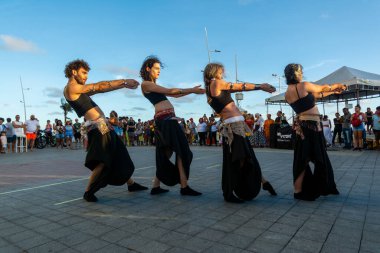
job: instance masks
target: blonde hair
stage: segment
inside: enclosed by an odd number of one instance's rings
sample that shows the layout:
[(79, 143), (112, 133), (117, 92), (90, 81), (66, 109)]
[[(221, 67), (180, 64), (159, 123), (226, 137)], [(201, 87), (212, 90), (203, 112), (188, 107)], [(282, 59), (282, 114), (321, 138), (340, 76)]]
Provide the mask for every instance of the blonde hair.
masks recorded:
[(204, 82), (206, 86), (210, 84), (212, 79), (214, 79), (216, 76), (219, 69), (223, 69), (224, 71), (224, 67), (222, 64), (216, 63), (209, 63), (205, 68), (203, 72), (203, 76)]
[(301, 79), (303, 71), (303, 68), (301, 64), (291, 63), (293, 64), (288, 64), (285, 69), (284, 72), (286, 78), (286, 82), (288, 85), (291, 84), (296, 84), (302, 81)]

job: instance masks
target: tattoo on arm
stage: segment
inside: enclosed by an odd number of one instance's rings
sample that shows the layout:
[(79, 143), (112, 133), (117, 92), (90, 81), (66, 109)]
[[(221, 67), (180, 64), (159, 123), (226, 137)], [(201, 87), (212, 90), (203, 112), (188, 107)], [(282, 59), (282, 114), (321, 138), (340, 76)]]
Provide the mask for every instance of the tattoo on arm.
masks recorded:
[(98, 91), (96, 92), (102, 93), (107, 91), (112, 90), (113, 86), (112, 86), (110, 81), (104, 81), (106, 82), (102, 82), (95, 84), (93, 84), (93, 90), (92, 90), (93, 92)]
[(109, 91), (116, 90), (114, 89), (122, 88), (122, 86), (119, 87), (118, 85), (113, 85), (112, 81), (103, 81), (101, 82), (90, 84), (86, 90), (86, 92), (91, 94), (102, 93)]

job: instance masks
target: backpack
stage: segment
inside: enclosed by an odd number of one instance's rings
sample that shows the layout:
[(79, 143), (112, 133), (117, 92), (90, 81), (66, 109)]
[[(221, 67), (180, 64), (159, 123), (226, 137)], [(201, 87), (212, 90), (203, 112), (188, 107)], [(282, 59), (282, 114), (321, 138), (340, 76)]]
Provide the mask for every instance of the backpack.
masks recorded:
[(359, 117), (359, 115), (355, 114), (354, 113), (353, 119), (352, 117), (351, 123), (353, 127), (359, 127), (362, 123), (362, 121)]

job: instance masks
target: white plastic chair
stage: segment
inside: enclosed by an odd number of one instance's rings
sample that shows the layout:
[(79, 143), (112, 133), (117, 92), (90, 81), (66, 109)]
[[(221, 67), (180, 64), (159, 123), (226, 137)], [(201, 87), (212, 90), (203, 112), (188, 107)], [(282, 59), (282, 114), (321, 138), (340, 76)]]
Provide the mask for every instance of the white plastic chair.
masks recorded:
[[(20, 136), (16, 136), (16, 142), (15, 151), (16, 153), (21, 152), (19, 153), (27, 152), (28, 147), (27, 140), (26, 136), (24, 135), (18, 135)], [(17, 150), (20, 149), (20, 151)], [(24, 144), (25, 142), (25, 146)]]

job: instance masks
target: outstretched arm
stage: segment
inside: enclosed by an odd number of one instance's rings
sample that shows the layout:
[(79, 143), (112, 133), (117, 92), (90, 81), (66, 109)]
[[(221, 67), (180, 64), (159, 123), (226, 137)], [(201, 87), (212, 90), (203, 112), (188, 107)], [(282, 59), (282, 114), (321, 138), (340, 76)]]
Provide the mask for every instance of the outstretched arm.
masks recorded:
[(227, 90), (231, 92), (231, 93), (245, 91), (262, 90), (271, 93), (275, 91), (276, 91), (275, 87), (267, 83), (260, 84), (246, 83), (239, 83), (227, 82), (223, 80), (215, 80), (211, 85), (211, 89), (222, 90)]
[(199, 85), (192, 88), (184, 88), (186, 89), (178, 88), (166, 88), (162, 86), (156, 84), (152, 82), (146, 81), (144, 82), (143, 82), (141, 87), (142, 87), (143, 92), (148, 93), (153, 92), (163, 94), (172, 97), (180, 97), (185, 96), (191, 94), (204, 94), (205, 90)]
[(332, 91), (330, 92), (325, 92), (317, 93), (313, 93), (314, 97), (317, 98), (321, 98), (329, 96), (333, 94), (341, 94), (342, 91)]
[(323, 96), (327, 96), (333, 94), (333, 93), (338, 94), (347, 89), (346, 85), (339, 83), (337, 83), (329, 85), (328, 84), (322, 85), (318, 85), (308, 82), (304, 82), (304, 85), (307, 92), (313, 93), (318, 97), (317, 93), (324, 93)]
[(345, 90), (347, 89), (347, 86), (343, 84), (339, 83), (335, 83), (331, 85), (326, 84), (322, 85), (317, 85), (312, 83), (306, 82), (305, 83), (305, 87), (308, 92), (312, 92), (315, 98), (321, 98), (329, 96), (333, 94), (340, 94)]
[(81, 94), (83, 93), (91, 96), (92, 95), (100, 93), (103, 93), (123, 88), (135, 89), (137, 88), (139, 84), (136, 80), (132, 79), (119, 79), (121, 80), (103, 81), (99, 82), (85, 85), (75, 85), (74, 87), (70, 87), (70, 92), (76, 93), (77, 94)]

